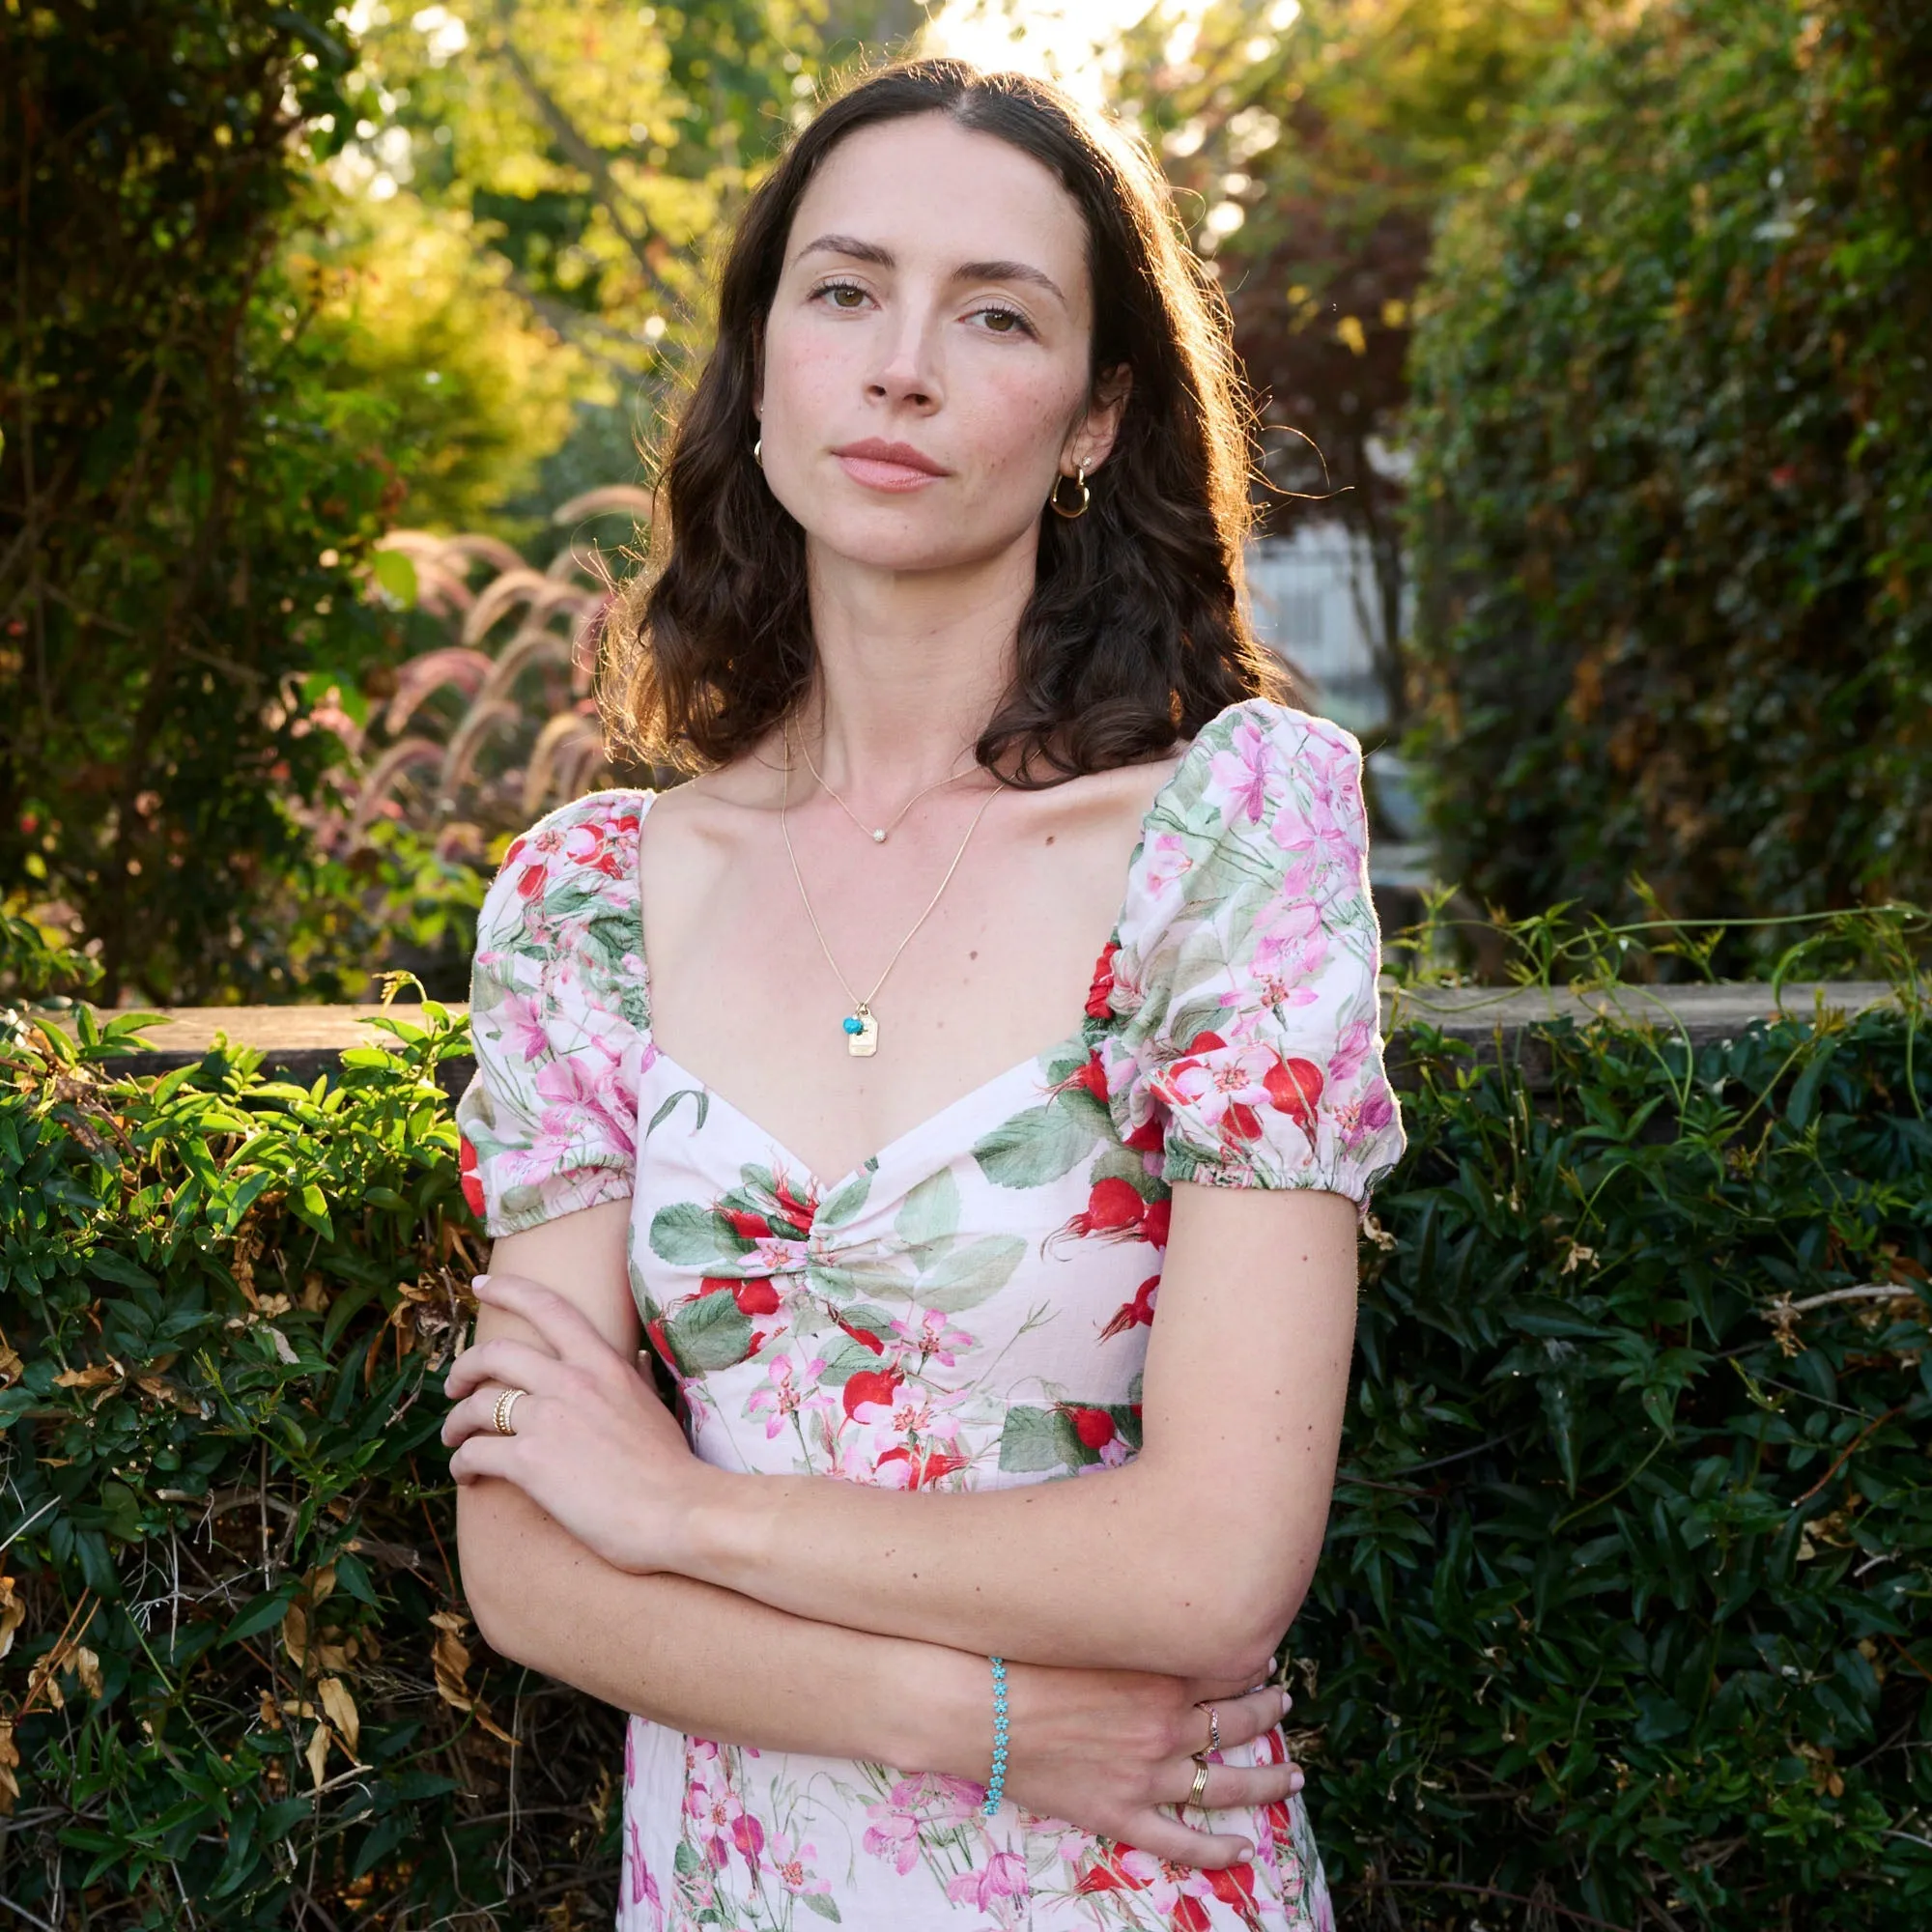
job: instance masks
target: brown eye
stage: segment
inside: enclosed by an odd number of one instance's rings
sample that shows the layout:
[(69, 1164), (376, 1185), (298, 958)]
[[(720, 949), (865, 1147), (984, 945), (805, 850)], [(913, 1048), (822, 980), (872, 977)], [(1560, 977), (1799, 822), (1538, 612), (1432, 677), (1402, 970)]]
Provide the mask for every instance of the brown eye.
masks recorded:
[[(835, 305), (848, 309), (855, 307), (864, 300), (864, 291), (850, 285), (834, 285), (829, 291), (834, 300)], [(852, 298), (849, 302), (844, 298)]]

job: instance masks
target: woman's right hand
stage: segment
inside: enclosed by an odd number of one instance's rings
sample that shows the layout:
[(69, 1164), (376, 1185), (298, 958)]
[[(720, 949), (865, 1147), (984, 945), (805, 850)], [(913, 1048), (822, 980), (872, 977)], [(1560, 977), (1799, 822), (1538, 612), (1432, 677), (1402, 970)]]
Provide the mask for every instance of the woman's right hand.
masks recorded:
[[(1174, 1815), (1189, 1797), (1198, 1769), (1193, 1753), (1207, 1749), (1209, 1738), (1208, 1703), (1217, 1715), (1222, 1751), (1246, 1745), (1280, 1722), (1293, 1699), (1275, 1685), (1253, 1690), (1138, 1672), (1009, 1664), (1009, 1743), (1005, 1793), (1026, 1808), (1174, 1862), (1206, 1868), (1229, 1867), (1253, 1858), (1255, 1847), (1240, 1835), (1198, 1831)], [(1255, 1766), (1210, 1765), (1201, 1803), (1207, 1811), (1252, 1810), (1288, 1799), (1305, 1780), (1292, 1762)]]

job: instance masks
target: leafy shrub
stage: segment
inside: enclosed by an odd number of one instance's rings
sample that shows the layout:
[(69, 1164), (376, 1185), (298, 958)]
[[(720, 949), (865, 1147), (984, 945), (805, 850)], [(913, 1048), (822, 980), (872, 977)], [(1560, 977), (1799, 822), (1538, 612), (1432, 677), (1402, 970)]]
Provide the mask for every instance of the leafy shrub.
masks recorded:
[(1446, 874), (1516, 913), (1570, 898), (1610, 916), (1635, 910), (1627, 876), (1638, 869), (1675, 913), (1705, 918), (1932, 895), (1932, 14), (1918, 0), (1661, 0), (1559, 66), (1494, 163), (1445, 220), (1415, 351), (1413, 535), (1423, 588), (1418, 662), (1427, 713), (1416, 750), (1433, 776)]
[[(1631, 1027), (1549, 1028), (1547, 1084), (1417, 1027), (1405, 1032), (1411, 1150), (1368, 1232), (1357, 1377), (1328, 1553), (1291, 1643), (1317, 1828), (1350, 1926), (1520, 1926), (1894, 1928), (1922, 1918), (1932, 1898), (1932, 1384), (1924, 1291), (1932, 1251), (1932, 1079), (1918, 1003), (1903, 1013), (1761, 1028), (1696, 1052)], [(205, 1932), (308, 1922), (425, 1927), (515, 1899), (518, 1924), (606, 1920), (615, 1889), (619, 1717), (497, 1662), (469, 1637), (453, 1570), (453, 1492), (439, 1453), (440, 1385), (480, 1255), (437, 1071), (464, 1043), (434, 1006), (394, 1021), (392, 1046), (351, 1053), (332, 1091), (264, 1083), (245, 1053), (144, 1081), (109, 1077), (136, 1016), (15, 1051), (0, 1103), (0, 1390), (11, 1574), (0, 1584), (0, 1894), (55, 1924), (174, 1925), (185, 1897)]]

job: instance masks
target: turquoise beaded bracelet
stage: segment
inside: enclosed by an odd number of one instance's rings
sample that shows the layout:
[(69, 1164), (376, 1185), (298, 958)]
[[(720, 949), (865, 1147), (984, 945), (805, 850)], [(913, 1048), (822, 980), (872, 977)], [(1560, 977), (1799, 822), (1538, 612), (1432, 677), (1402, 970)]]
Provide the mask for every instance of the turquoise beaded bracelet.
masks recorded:
[(989, 1659), (993, 1682), (994, 1740), (991, 1772), (981, 1814), (989, 1820), (997, 1815), (1002, 1804), (1008, 1754), (1008, 1694), (1005, 1664), (1002, 1658), (994, 1656)]

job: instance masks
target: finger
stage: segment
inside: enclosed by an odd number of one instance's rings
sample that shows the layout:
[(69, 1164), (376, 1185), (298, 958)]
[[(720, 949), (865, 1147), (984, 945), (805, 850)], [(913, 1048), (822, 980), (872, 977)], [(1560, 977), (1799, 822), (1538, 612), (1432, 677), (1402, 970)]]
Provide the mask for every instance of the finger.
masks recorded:
[(1121, 1842), (1166, 1861), (1206, 1869), (1217, 1869), (1250, 1861), (1254, 1855), (1253, 1842), (1235, 1833), (1199, 1832), (1181, 1824), (1163, 1811), (1150, 1808), (1130, 1816)]
[(561, 1294), (527, 1277), (497, 1272), (473, 1277), (470, 1285), (478, 1299), (512, 1311), (530, 1322), (562, 1358), (588, 1364), (602, 1357), (617, 1358), (616, 1351), (581, 1309)]
[[(1293, 1704), (1291, 1695), (1279, 1687), (1267, 1686), (1237, 1698), (1214, 1703), (1220, 1721), (1220, 1736), (1223, 1748), (1251, 1742), (1279, 1724)], [(1205, 1709), (1202, 1715), (1204, 1732), (1206, 1728)]]
[(526, 1432), (531, 1419), (531, 1405), (542, 1399), (531, 1393), (513, 1407), (508, 1436), (496, 1427), (496, 1406), (500, 1391), (493, 1386), (475, 1392), (455, 1406), (444, 1418), (440, 1431), (440, 1440), (452, 1448), (469, 1437), (484, 1434), (501, 1440)]
[(459, 1485), (483, 1477), (498, 1477), (512, 1481), (517, 1480), (517, 1467), (511, 1460), (515, 1448), (514, 1437), (503, 1437), (493, 1433), (477, 1433), (465, 1437), (451, 1454), (449, 1463), (451, 1473)]
[[(1252, 1809), (1286, 1801), (1305, 1781), (1298, 1768), (1287, 1763), (1249, 1767), (1234, 1766), (1211, 1766), (1201, 1807), (1210, 1813)], [(1186, 1816), (1199, 1824), (1200, 1812), (1190, 1804)], [(1193, 1773), (1191, 1761), (1186, 1779), (1191, 1791)]]
[(497, 1337), (476, 1346), (455, 1360), (445, 1379), (444, 1394), (452, 1401), (459, 1400), (486, 1382), (528, 1389), (531, 1393), (561, 1394), (565, 1388), (560, 1375), (565, 1366), (558, 1356), (511, 1337)]

